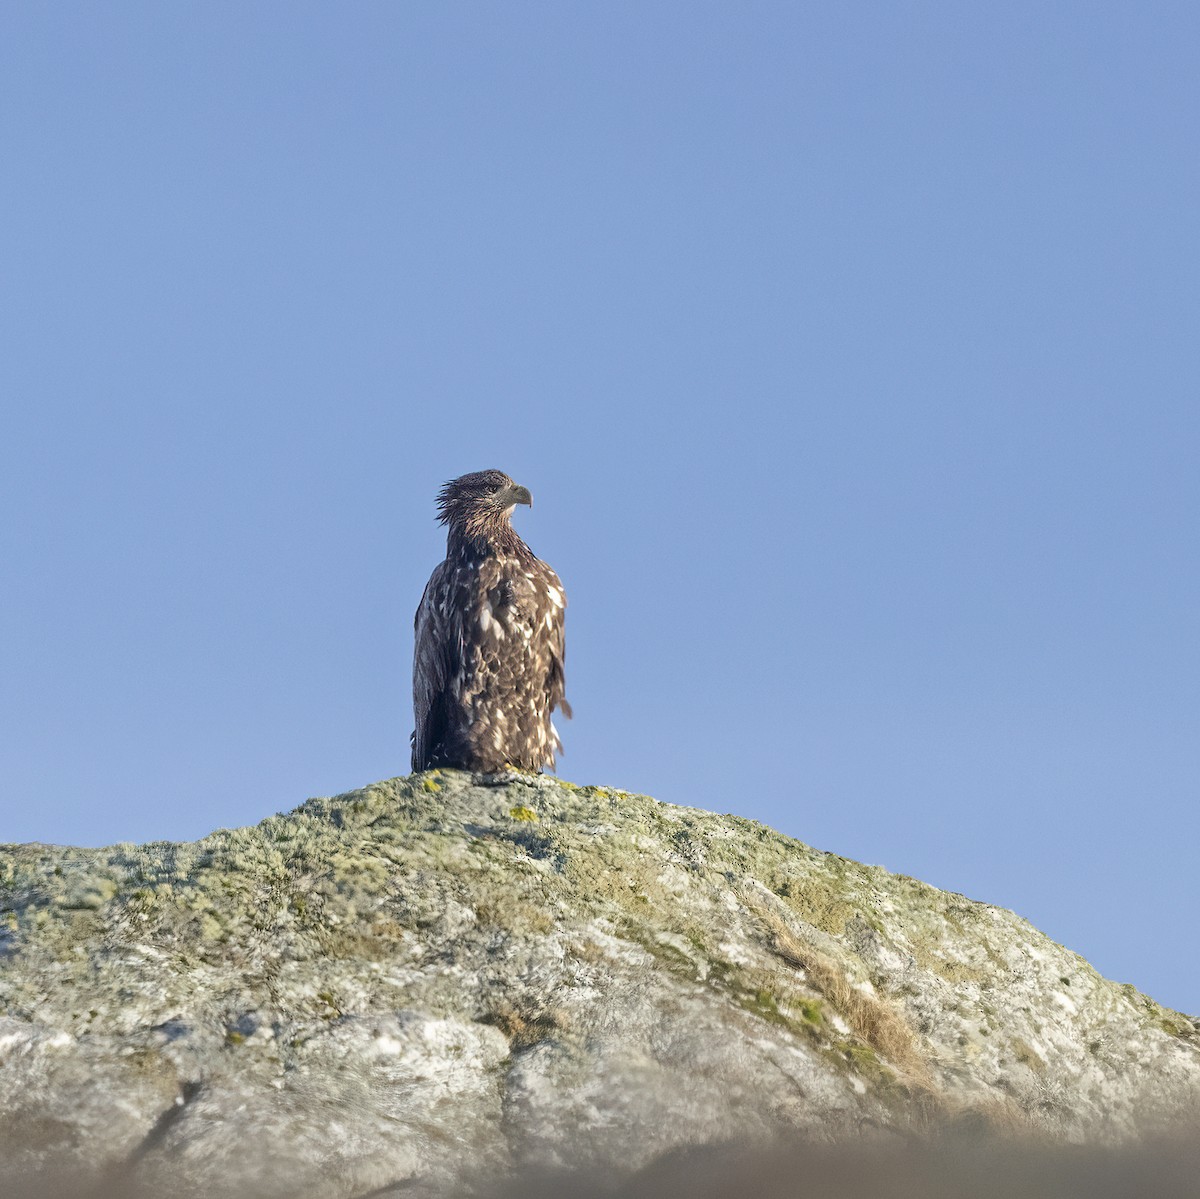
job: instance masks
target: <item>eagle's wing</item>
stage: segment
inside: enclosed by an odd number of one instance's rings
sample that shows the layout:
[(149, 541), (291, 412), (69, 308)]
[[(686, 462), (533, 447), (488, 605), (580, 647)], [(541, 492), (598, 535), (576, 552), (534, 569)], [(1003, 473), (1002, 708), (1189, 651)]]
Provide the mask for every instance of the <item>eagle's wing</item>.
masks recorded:
[(572, 710), (565, 698), (565, 592), (556, 573), (543, 563), (547, 578), (547, 585), (551, 599), (549, 636), (548, 641), (549, 657), (547, 679), (548, 712), (552, 713), (559, 708), (568, 719), (572, 717)]
[(461, 659), (462, 626), (458, 614), (448, 600), (450, 580), (446, 562), (436, 568), (428, 581), (414, 618), (415, 636), (413, 667), (413, 694), (415, 729), (412, 735), (412, 767), (414, 771), (427, 769), (431, 763), (430, 756), (442, 740), (447, 728), (450, 698), (448, 691), (453, 662)]

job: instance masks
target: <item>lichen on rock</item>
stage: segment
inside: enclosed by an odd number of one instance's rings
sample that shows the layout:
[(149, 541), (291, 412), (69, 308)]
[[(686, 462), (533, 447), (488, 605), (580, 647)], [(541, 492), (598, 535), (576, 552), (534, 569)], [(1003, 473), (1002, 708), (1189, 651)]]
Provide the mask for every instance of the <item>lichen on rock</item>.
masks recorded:
[(1196, 1021), (1116, 984), (1009, 912), (808, 847), (751, 821), (532, 775), (496, 781), (443, 770), (387, 781), (192, 843), (81, 849), (37, 845), (0, 847), (0, 1155), (10, 1162), (130, 1163), (177, 1194), (203, 1191), (213, 1172), (263, 1192), (340, 1198), (408, 1179), (451, 1191), (522, 1165), (565, 1163), (629, 1170), (680, 1144), (737, 1137), (754, 1142), (791, 1129), (826, 1138), (879, 1128), (918, 1133), (936, 1122), (967, 1118), (1017, 1126), (1057, 1139), (1120, 1138), (1200, 1107), (1200, 1040)]

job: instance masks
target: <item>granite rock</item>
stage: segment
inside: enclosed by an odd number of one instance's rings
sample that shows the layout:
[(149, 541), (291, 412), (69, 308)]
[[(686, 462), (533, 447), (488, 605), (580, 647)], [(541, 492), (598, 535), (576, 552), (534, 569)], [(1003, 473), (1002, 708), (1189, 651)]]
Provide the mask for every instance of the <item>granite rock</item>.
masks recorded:
[(0, 1158), (11, 1165), (121, 1169), (170, 1195), (245, 1193), (348, 1199), (405, 1184), (404, 1194), (459, 1194), (516, 1169), (559, 1164), (628, 1172), (679, 1146), (734, 1139), (904, 1137), (971, 1123), (1057, 1141), (1121, 1141), (1200, 1111), (1200, 1024), (1112, 981), (1010, 912), (808, 847), (747, 819), (663, 804), (647, 797), (528, 775), (496, 779), (438, 770), (388, 781), (197, 841), (82, 849), (37, 844), (0, 847)]

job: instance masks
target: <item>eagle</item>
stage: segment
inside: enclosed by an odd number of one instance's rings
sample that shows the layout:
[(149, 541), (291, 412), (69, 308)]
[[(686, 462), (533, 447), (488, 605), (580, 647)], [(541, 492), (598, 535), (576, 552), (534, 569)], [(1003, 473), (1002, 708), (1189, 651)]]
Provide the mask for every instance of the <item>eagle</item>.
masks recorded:
[(533, 506), (530, 492), (499, 470), (485, 470), (447, 481), (437, 497), (439, 523), (448, 527), (446, 558), (432, 572), (416, 612), (413, 670), (414, 731), (412, 735), (412, 767), (415, 772), (436, 767), (454, 767), (481, 773), (494, 773), (513, 768), (536, 772), (553, 767), (562, 745), (551, 718), (556, 709), (572, 715), (564, 695), (564, 632), (565, 592), (555, 571), (537, 558), (509, 523), (516, 504)]

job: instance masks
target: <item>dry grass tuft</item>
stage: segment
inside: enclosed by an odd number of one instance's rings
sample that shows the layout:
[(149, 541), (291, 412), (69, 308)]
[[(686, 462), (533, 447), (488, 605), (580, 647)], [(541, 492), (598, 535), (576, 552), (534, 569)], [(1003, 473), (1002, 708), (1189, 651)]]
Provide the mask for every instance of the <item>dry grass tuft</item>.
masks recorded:
[(807, 980), (843, 1018), (857, 1036), (913, 1083), (926, 1088), (932, 1084), (928, 1066), (921, 1053), (914, 1033), (902, 1017), (878, 999), (854, 986), (845, 973), (832, 959), (803, 940), (787, 926), (780, 916), (764, 908), (756, 907), (755, 912), (768, 930), (770, 949), (792, 968), (803, 971)]

